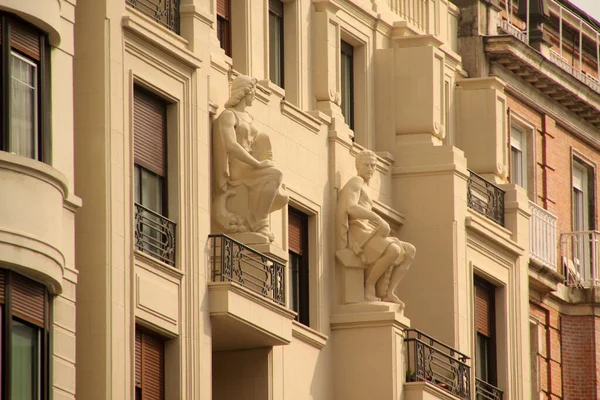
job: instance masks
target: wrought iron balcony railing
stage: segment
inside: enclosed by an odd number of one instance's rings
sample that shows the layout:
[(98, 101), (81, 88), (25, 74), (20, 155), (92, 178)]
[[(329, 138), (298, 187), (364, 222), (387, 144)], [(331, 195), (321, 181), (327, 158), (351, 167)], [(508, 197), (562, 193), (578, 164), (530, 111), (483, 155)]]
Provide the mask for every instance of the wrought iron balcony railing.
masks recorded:
[(180, 0), (126, 0), (126, 3), (146, 15), (175, 33), (179, 33), (179, 6)]
[(553, 269), (557, 269), (557, 217), (541, 207), (530, 201), (529, 208), (531, 213), (530, 222), (530, 258)]
[(285, 306), (286, 295), (285, 290), (284, 265), (277, 261), (260, 253), (245, 245), (225, 235), (212, 233), (209, 237), (211, 241), (212, 252), (211, 256), (212, 270), (212, 281), (217, 282), (234, 282), (258, 294), (271, 300), (280, 305)]
[(487, 180), (471, 171), (470, 176), (468, 180), (467, 197), (467, 201), (468, 207), (484, 215), (488, 218), (504, 227), (504, 198), (505, 192)]
[(476, 378), (475, 380), (476, 394), (476, 400), (503, 400), (503, 391), (496, 387), (480, 379)]
[(467, 363), (470, 358), (465, 355), (419, 331), (414, 329), (407, 329), (405, 332), (405, 342), (407, 350), (408, 370), (408, 380), (423, 382), (429, 382), (462, 399), (471, 399), (470, 388), (470, 367)]
[(600, 242), (600, 232), (596, 231), (585, 231), (581, 232), (570, 232), (561, 234), (561, 256), (563, 265), (565, 280), (565, 285), (569, 286), (590, 288), (600, 286), (599, 272)]
[(161, 215), (135, 202), (135, 248), (169, 265), (174, 266), (175, 262), (176, 230), (176, 223)]

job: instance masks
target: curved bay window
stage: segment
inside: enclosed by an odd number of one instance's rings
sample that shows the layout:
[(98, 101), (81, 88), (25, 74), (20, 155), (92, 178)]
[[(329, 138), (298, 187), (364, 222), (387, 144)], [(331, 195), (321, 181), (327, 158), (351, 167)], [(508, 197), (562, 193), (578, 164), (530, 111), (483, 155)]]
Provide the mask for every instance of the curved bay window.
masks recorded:
[(50, 305), (48, 292), (44, 286), (16, 273), (5, 270), (0, 270), (0, 321), (1, 327), (0, 344), (0, 357), (2, 361), (0, 375), (1, 399), (39, 400), (48, 399), (48, 373), (49, 313)]
[(47, 35), (36, 28), (15, 16), (0, 13), (0, 53), (1, 74), (0, 85), (1, 89), (0, 102), (1, 121), (0, 128), (0, 150), (50, 163), (49, 116), (49, 85), (49, 49)]

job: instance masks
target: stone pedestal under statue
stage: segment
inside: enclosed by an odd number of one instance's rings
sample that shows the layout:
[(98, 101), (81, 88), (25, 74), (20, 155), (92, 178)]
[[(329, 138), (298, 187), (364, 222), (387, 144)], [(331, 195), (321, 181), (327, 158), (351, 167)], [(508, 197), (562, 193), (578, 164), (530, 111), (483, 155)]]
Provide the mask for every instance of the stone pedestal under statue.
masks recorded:
[(393, 400), (401, 399), (405, 377), (406, 353), (404, 346), (403, 330), (410, 327), (410, 321), (405, 317), (399, 304), (376, 302), (365, 302), (357, 304), (348, 304), (337, 307), (331, 318), (332, 339), (334, 356), (334, 379), (336, 399), (342, 400), (362, 400), (366, 399)]

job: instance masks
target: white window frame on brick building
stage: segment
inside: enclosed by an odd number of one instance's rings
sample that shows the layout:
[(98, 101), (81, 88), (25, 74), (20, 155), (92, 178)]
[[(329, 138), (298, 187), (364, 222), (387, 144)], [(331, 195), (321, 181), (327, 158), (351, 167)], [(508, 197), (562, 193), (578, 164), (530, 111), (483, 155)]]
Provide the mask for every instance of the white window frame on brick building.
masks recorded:
[(535, 171), (535, 135), (536, 129), (534, 125), (512, 110), (510, 110), (510, 140), (509, 138), (510, 158), (509, 162), (510, 168), (510, 182), (518, 185), (524, 188), (527, 192), (529, 199), (534, 200), (536, 196)]

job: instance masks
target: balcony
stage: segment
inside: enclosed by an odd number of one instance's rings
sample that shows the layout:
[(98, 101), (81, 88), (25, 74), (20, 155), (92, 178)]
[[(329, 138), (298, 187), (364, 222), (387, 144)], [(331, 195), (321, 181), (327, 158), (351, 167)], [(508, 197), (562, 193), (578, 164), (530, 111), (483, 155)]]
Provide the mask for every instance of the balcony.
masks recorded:
[(504, 191), (482, 177), (469, 170), (470, 174), (467, 184), (467, 203), (468, 207), (482, 214), (499, 225), (504, 226)]
[(502, 400), (503, 396), (503, 391), (496, 387), (480, 379), (476, 378), (475, 380), (476, 394), (476, 400)]
[(542, 265), (556, 270), (557, 262), (557, 218), (552, 214), (530, 200), (529, 209), (531, 214), (530, 221), (530, 258)]
[(498, 18), (497, 25), (500, 30), (515, 37), (523, 43), (528, 44), (527, 32), (522, 31), (517, 27), (511, 23), (507, 20)]
[(175, 266), (176, 230), (176, 223), (161, 215), (137, 203), (134, 204), (135, 210), (135, 245), (136, 249), (153, 257), (171, 266)]
[(209, 235), (210, 248), (211, 281), (209, 285), (209, 304), (213, 333), (213, 350), (233, 350), (289, 344), (292, 336), (292, 322), (295, 316), (294, 312), (286, 308), (285, 265), (225, 235)]
[(600, 286), (600, 282), (598, 274), (598, 265), (600, 232), (596, 231), (585, 231), (581, 232), (575, 232), (563, 233), (561, 236), (561, 256), (562, 260), (566, 286), (588, 288)]
[(179, 34), (179, 0), (126, 0), (126, 4), (129, 5), (168, 29), (178, 34)]
[[(469, 357), (415, 329), (406, 329), (405, 334), (405, 340), (407, 352), (407, 382), (427, 382), (460, 399), (471, 399), (470, 388), (470, 367), (468, 363)], [(411, 392), (409, 388), (406, 395), (407, 399), (412, 397), (407, 393)]]

